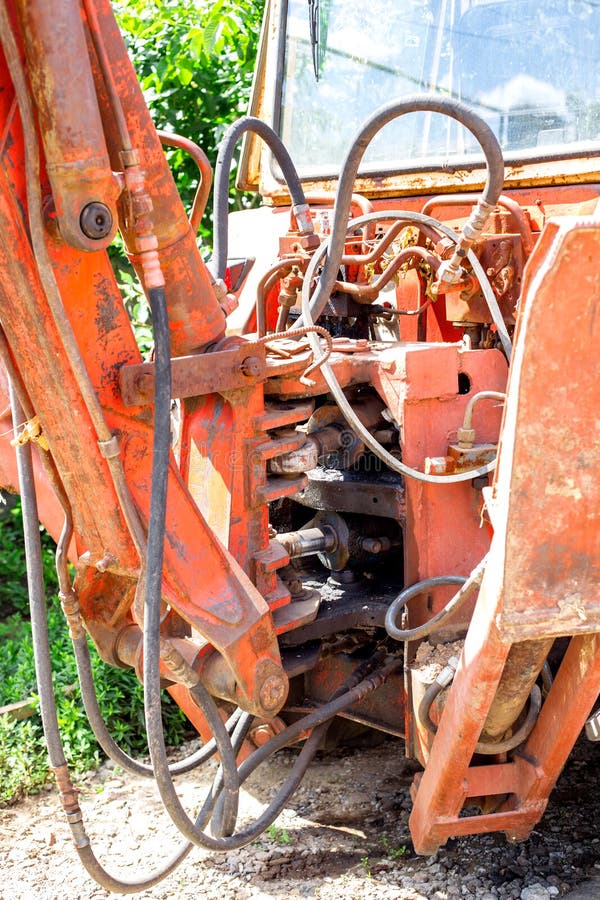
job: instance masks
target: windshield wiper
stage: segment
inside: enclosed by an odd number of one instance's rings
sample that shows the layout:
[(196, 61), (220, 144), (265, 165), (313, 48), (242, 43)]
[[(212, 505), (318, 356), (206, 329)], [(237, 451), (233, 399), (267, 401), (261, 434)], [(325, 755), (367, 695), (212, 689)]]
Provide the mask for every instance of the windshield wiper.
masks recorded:
[(308, 0), (309, 12), (310, 39), (312, 55), (313, 67), (316, 81), (318, 82), (319, 78), (319, 34), (320, 30), (319, 26), (320, 22), (319, 0)]

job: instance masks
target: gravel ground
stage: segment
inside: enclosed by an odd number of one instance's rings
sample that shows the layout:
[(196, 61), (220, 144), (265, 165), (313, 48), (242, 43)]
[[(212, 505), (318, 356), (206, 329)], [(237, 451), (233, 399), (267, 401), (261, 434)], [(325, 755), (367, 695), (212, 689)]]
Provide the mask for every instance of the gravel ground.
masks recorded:
[[(600, 898), (600, 832), (596, 823), (596, 768), (598, 745), (580, 744), (563, 773), (545, 816), (528, 841), (510, 846), (501, 834), (452, 840), (432, 858), (414, 857), (407, 826), (410, 804), (408, 789), (415, 766), (403, 758), (401, 743), (390, 740), (373, 749), (339, 749), (319, 757), (275, 827), (253, 844), (227, 856), (194, 851), (174, 874), (156, 887), (139, 895), (144, 898), (204, 898), (208, 900), (283, 900), (287, 898), (376, 898), (380, 900), (452, 900), (458, 898), (541, 900), (564, 896)], [(78, 863), (53, 790), (0, 811), (0, 897), (4, 899), (102, 898), (112, 896), (92, 883)], [(108, 765), (79, 781), (86, 826), (96, 852), (112, 872), (131, 879), (157, 865), (178, 840), (174, 828), (161, 810), (154, 787), (144, 780), (133, 778)], [(254, 818), (289, 771), (296, 753), (286, 749), (253, 776), (243, 797), (242, 817)], [(200, 776), (186, 776), (180, 793), (188, 811), (195, 809), (213, 773), (214, 768)]]

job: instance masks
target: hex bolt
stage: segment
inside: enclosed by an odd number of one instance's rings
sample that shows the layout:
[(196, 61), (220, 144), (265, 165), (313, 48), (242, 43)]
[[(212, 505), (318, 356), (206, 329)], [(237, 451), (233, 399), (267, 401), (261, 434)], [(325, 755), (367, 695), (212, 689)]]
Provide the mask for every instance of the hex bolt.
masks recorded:
[(272, 674), (265, 679), (260, 688), (259, 694), (259, 698), (262, 708), (266, 711), (274, 710), (279, 708), (285, 698), (287, 690), (287, 686), (285, 681), (280, 675)]
[(255, 745), (256, 747), (260, 747), (267, 743), (276, 733), (272, 726), (266, 723), (258, 726), (250, 731), (248, 736)]
[(85, 236), (92, 240), (100, 240), (105, 238), (110, 234), (113, 223), (113, 219), (111, 211), (104, 203), (98, 202), (92, 202), (84, 206), (80, 215), (80, 226)]
[(250, 356), (245, 358), (240, 365), (240, 369), (243, 375), (250, 377), (257, 377), (262, 373), (263, 367), (261, 359), (255, 356)]

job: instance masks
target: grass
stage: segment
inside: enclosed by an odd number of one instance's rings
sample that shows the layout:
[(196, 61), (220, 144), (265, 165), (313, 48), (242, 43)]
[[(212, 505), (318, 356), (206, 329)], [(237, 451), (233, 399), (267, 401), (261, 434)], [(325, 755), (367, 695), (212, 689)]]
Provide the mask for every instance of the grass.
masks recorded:
[[(0, 707), (33, 697), (36, 703), (36, 683), (28, 608), (20, 505), (0, 508)], [(50, 537), (42, 531), (43, 560), (48, 600), (48, 619), (53, 675), (58, 716), (67, 761), (73, 772), (80, 773), (95, 767), (101, 762), (103, 755), (87, 722), (78, 685), (72, 690), (64, 691), (77, 682), (76, 666), (66, 623), (55, 593), (57, 588), (54, 566), (54, 546)], [(40, 718), (37, 714), (20, 722), (0, 715), (0, 805), (11, 804), (24, 795), (39, 791), (50, 777)], [(143, 689), (131, 670), (115, 669), (105, 664), (91, 646), (92, 665), (100, 708), (113, 736), (125, 751), (135, 756), (147, 756), (143, 711)], [(176, 705), (166, 696), (163, 715), (166, 741), (172, 746), (181, 743), (188, 728), (186, 719)]]
[(293, 843), (288, 831), (284, 828), (272, 824), (266, 829), (266, 834), (269, 839), (281, 845), (288, 845)]
[(405, 844), (398, 847), (393, 847), (387, 836), (384, 835), (381, 842), (385, 852), (390, 859), (394, 860), (402, 858), (409, 853), (408, 849)]

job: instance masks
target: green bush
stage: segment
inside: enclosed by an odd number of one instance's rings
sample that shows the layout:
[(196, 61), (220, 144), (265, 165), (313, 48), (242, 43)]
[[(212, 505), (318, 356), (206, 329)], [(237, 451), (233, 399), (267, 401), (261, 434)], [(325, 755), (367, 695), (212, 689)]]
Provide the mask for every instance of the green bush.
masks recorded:
[[(158, 129), (177, 133), (196, 142), (205, 152), (214, 168), (221, 139), (228, 126), (247, 111), (264, 4), (262, 0), (118, 0), (113, 5), (155, 124)], [(142, 355), (148, 356), (152, 346), (148, 306), (118, 240), (111, 248), (111, 257)], [(189, 155), (178, 149), (168, 148), (165, 152), (186, 210), (190, 211), (199, 178), (197, 167)], [(203, 256), (207, 259), (212, 249), (212, 215), (210, 198), (198, 235)], [(234, 210), (256, 205), (257, 195), (243, 193), (235, 189), (235, 162), (231, 174), (231, 205)]]
[[(114, 6), (143, 90), (157, 128), (181, 134), (200, 145), (214, 166), (220, 141), (228, 125), (247, 112), (264, 0), (131, 0), (117, 0)], [(168, 150), (167, 154), (184, 204), (189, 208), (198, 182), (198, 174), (194, 161), (180, 150)], [(200, 231), (203, 244), (211, 246), (210, 214), (208, 210)], [(238, 192), (232, 190), (232, 205), (240, 209), (253, 201)]]

